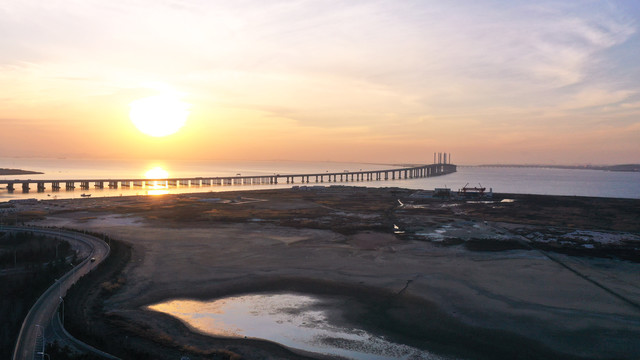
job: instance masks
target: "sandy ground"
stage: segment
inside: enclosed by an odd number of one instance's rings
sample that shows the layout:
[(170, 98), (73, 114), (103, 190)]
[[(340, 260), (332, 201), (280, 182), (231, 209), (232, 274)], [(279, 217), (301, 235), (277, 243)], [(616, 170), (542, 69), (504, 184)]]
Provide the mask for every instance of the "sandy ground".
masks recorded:
[[(391, 294), (398, 293), (433, 305), (449, 319), (477, 329), (512, 334), (558, 354), (590, 358), (640, 358), (640, 309), (632, 303), (640, 304), (640, 263), (613, 259), (571, 256), (555, 253), (552, 260), (544, 252), (528, 249), (496, 251), (470, 251), (461, 246), (441, 246), (445, 238), (482, 239), (523, 238), (514, 231), (523, 227), (509, 223), (420, 215), (422, 227), (413, 239), (386, 232), (365, 230), (344, 234), (329, 229), (285, 226), (250, 215), (246, 222), (198, 222), (177, 226), (139, 212), (89, 212), (78, 205), (72, 211), (52, 212), (36, 224), (89, 229), (105, 233), (133, 244), (134, 255), (125, 272), (126, 284), (118, 293), (107, 301), (106, 311), (125, 317), (134, 323), (156, 316), (144, 310), (145, 305), (172, 298), (211, 298), (237, 293), (249, 293), (253, 289), (270, 290), (259, 285), (278, 279), (288, 279), (292, 282), (318, 281), (356, 288), (380, 289)], [(216, 204), (210, 211), (224, 211), (223, 207), (258, 206), (262, 209), (294, 211), (318, 208), (320, 201), (290, 200)], [(359, 216), (363, 219), (379, 216), (367, 211), (337, 210), (323, 202), (320, 207), (342, 212), (340, 216)], [(615, 296), (589, 281), (585, 277), (605, 286), (620, 296)], [(455, 356), (475, 358), (472, 352), (454, 351)], [(155, 326), (172, 326), (157, 316)], [(604, 236), (609, 241), (619, 241), (620, 236)], [(213, 206), (211, 202), (199, 201), (200, 205)], [(637, 234), (626, 234), (633, 240)], [(573, 237), (585, 236), (574, 232)]]

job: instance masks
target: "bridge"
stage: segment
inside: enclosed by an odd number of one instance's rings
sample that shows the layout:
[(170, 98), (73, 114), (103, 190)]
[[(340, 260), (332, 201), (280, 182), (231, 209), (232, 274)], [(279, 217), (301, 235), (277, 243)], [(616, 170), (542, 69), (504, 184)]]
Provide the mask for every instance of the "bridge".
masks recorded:
[(379, 170), (333, 172), (302, 174), (282, 174), (242, 176), (204, 177), (168, 178), (154, 179), (140, 178), (118, 179), (60, 179), (44, 180), (38, 179), (34, 180), (28, 179), (0, 180), (0, 186), (5, 185), (7, 190), (11, 192), (20, 187), (23, 192), (29, 192), (34, 184), (38, 192), (44, 192), (49, 185), (53, 191), (58, 191), (62, 188), (69, 190), (75, 189), (77, 184), (82, 190), (89, 190), (92, 184), (95, 188), (123, 188), (157, 186), (208, 186), (255, 185), (293, 184), (297, 183), (302, 184), (332, 182), (355, 182), (423, 178), (443, 175), (456, 172), (456, 165), (444, 162), (410, 167)]

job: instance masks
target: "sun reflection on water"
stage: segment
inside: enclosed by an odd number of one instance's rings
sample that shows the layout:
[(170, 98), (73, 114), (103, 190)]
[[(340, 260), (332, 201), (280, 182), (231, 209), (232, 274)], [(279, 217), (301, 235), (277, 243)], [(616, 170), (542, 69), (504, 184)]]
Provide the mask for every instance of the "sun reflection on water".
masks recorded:
[(164, 195), (169, 194), (169, 190), (167, 189), (151, 189), (147, 191), (148, 196), (149, 195)]
[(147, 194), (150, 195), (164, 195), (169, 193), (168, 186), (168, 181), (166, 180), (169, 176), (169, 172), (160, 167), (155, 167), (145, 172), (145, 178), (149, 179), (144, 186), (148, 189)]

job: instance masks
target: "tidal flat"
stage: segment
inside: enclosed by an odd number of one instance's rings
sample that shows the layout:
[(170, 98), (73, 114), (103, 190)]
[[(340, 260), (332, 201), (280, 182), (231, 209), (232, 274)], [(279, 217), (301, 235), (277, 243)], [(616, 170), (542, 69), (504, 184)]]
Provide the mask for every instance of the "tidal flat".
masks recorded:
[(192, 359), (218, 358), (277, 359), (333, 357), (256, 339), (204, 335), (174, 318), (148, 309), (149, 305), (174, 299), (214, 300), (225, 297), (280, 292), (351, 298), (340, 306), (346, 323), (358, 323), (363, 330), (397, 343), (453, 359), (532, 359), (551, 358), (584, 359), (637, 358), (640, 354), (640, 260), (640, 200), (499, 194), (482, 201), (430, 198), (426, 192), (395, 188), (379, 189), (339, 186), (318, 188), (95, 199), (42, 201), (16, 210), (21, 218), (35, 225), (68, 227), (106, 234), (129, 247), (128, 260), (115, 279), (91, 285), (109, 291), (81, 292), (83, 310), (72, 314), (78, 327), (87, 324), (84, 332), (75, 335), (122, 358), (133, 358), (131, 354), (148, 354), (149, 358), (172, 359), (186, 354)]

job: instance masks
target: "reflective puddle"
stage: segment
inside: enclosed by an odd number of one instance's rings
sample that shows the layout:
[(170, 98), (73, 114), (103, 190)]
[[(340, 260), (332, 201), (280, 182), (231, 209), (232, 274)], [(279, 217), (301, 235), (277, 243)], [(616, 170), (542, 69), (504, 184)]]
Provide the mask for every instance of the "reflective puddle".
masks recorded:
[(213, 301), (174, 300), (149, 306), (149, 309), (169, 314), (181, 320), (191, 327), (200, 332), (217, 336), (240, 337), (263, 339), (279, 343), (290, 348), (353, 359), (446, 359), (413, 347), (388, 341), (383, 338), (345, 324), (330, 323), (330, 318), (340, 323), (339, 308), (341, 301), (334, 298), (323, 298), (297, 294), (257, 294), (224, 298)]

